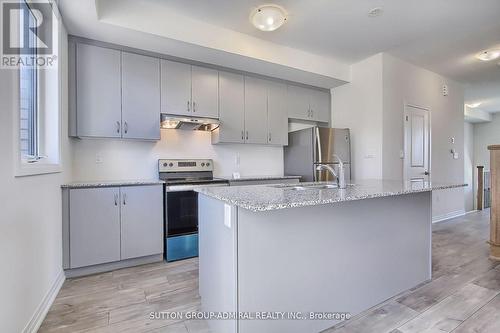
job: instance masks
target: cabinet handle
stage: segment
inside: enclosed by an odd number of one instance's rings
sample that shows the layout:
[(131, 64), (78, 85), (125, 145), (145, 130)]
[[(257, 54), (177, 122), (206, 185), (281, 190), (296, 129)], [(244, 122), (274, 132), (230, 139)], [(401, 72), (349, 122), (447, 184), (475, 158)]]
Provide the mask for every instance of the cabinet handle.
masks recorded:
[(268, 140), (270, 143), (272, 139), (271, 132), (269, 132), (268, 136)]
[(118, 194), (115, 194), (114, 197), (114, 205), (117, 206), (118, 204)]
[(119, 133), (120, 133), (120, 128), (121, 126), (119, 121), (116, 121), (116, 132)]
[(193, 100), (192, 105), (193, 103), (193, 112), (196, 112), (196, 104)]
[(126, 197), (127, 199), (126, 193), (123, 193), (123, 204), (125, 207), (126, 203)]
[(243, 141), (244, 139), (244, 130), (241, 131), (241, 137)]
[(187, 101), (187, 111), (190, 112), (190, 101)]
[(314, 118), (314, 110), (311, 109), (311, 118)]
[(246, 132), (246, 140), (250, 139), (249, 138), (249, 135), (247, 130)]
[(127, 134), (128, 132), (128, 124), (125, 120), (124, 125), (124, 133)]

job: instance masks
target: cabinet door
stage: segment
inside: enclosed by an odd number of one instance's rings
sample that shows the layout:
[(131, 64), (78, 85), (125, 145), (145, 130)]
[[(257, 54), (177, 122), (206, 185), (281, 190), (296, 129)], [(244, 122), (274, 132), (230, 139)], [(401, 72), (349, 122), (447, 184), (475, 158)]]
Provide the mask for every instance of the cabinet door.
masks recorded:
[(244, 78), (242, 75), (224, 72), (219, 72), (219, 114), (220, 124), (219, 128), (212, 132), (213, 143), (244, 143)]
[(250, 77), (245, 77), (245, 142), (255, 144), (263, 144), (267, 143), (267, 82), (261, 79)]
[(153, 185), (155, 186), (139, 186), (121, 187), (121, 198), (120, 202), (121, 206), (121, 260), (163, 253), (163, 186)]
[(161, 60), (161, 112), (164, 113), (178, 115), (191, 115), (191, 65), (180, 63), (163, 60)]
[(218, 118), (219, 114), (218, 109), (218, 85), (219, 75), (217, 70), (194, 66), (192, 66), (192, 106), (193, 116), (201, 117)]
[(160, 140), (160, 59), (131, 53), (122, 52), (122, 134), (123, 138)]
[(328, 92), (317, 90), (310, 90), (310, 107), (313, 120), (323, 122), (329, 122), (331, 117), (330, 93)]
[(84, 44), (77, 44), (76, 49), (76, 90), (77, 100), (76, 105), (77, 119), (77, 135), (83, 137), (121, 137), (121, 81), (120, 77), (121, 63), (120, 51)]
[(74, 268), (87, 266), (116, 261), (120, 260), (120, 221), (119, 188), (114, 187), (112, 188), (100, 188), (74, 189), (70, 190), (70, 267)]
[(312, 120), (309, 107), (310, 94), (309, 89), (303, 87), (288, 85), (287, 92), (287, 103), (288, 117), (290, 118), (306, 120)]
[(268, 86), (268, 144), (277, 145), (288, 145), (288, 117), (286, 107), (286, 98), (287, 94), (286, 85), (269, 81)]

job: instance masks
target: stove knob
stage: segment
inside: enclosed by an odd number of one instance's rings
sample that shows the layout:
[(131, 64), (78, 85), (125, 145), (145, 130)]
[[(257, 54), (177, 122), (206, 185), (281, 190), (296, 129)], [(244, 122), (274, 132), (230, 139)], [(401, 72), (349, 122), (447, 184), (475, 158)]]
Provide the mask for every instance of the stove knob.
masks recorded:
[(173, 167), (173, 163), (169, 163), (169, 166), (172, 167)]
[(210, 164), (208, 161), (206, 164), (207, 167), (211, 165)]
[(166, 167), (168, 166), (168, 163), (163, 163), (163, 166)]
[[(202, 161), (201, 166), (204, 167), (205, 165), (204, 161), (203, 163)], [(207, 165), (208, 165), (208, 164), (207, 163)]]

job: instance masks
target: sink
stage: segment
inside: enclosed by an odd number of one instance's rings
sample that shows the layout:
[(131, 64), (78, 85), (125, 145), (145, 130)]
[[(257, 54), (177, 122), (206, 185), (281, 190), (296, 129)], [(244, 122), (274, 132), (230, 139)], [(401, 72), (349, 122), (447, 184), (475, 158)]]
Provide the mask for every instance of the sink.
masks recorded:
[[(308, 190), (312, 190), (333, 189), (338, 189), (338, 185), (334, 184), (311, 184), (299, 185), (296, 184), (292, 185), (275, 185), (270, 187), (276, 188), (280, 188), (280, 189), (296, 191)], [(348, 187), (353, 186), (355, 185), (353, 184), (347, 184)]]

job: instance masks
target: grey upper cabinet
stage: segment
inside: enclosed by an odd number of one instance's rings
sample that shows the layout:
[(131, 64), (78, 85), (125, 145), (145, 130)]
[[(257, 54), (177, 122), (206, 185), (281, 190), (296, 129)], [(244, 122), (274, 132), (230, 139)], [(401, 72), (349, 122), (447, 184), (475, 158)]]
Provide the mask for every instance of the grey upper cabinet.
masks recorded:
[(268, 82), (268, 108), (267, 112), (268, 118), (268, 144), (277, 145), (288, 145), (288, 121), (286, 105), (287, 88), (285, 84), (273, 82)]
[(288, 117), (290, 118), (306, 120), (311, 120), (311, 115), (309, 105), (309, 90), (303, 87), (288, 85), (287, 90), (287, 101)]
[(245, 110), (245, 142), (253, 144), (266, 144), (268, 139), (267, 126), (267, 81), (252, 77), (245, 76), (245, 94), (244, 98)]
[(121, 62), (120, 51), (84, 44), (77, 44), (76, 47), (75, 63), (76, 69), (74, 70), (75, 74), (73, 81), (76, 86), (76, 114), (74, 118), (76, 122), (76, 132), (72, 135), (83, 137), (100, 137), (121, 138), (121, 83), (120, 78)]
[(191, 96), (191, 65), (175, 62), (165, 60), (161, 60), (161, 112), (163, 113), (179, 115), (192, 115)]
[(163, 253), (163, 215), (162, 211), (163, 203), (163, 195), (162, 186), (153, 185), (155, 186), (139, 186), (121, 187), (121, 260)]
[(219, 97), (219, 87), (218, 89), (219, 74), (217, 70), (196, 66), (192, 66), (192, 115), (200, 117), (219, 118), (219, 107), (218, 103)]
[(131, 53), (122, 52), (122, 134), (123, 138), (160, 140), (160, 135), (160, 59)]
[(212, 143), (244, 143), (245, 139), (244, 133), (245, 131), (245, 120), (244, 97), (245, 92), (243, 75), (225, 72), (219, 72), (219, 115), (220, 127), (212, 132)]
[(288, 85), (287, 101), (288, 117), (290, 118), (313, 121), (329, 122), (330, 118), (330, 96), (329, 92), (297, 86)]
[(313, 120), (323, 122), (329, 122), (331, 117), (331, 112), (330, 93), (325, 91), (315, 90), (311, 90), (310, 99), (310, 107)]
[(70, 267), (75, 268), (116, 261), (120, 260), (120, 221), (119, 188), (92, 188), (88, 189), (82, 189), (70, 190), (69, 208), (70, 216), (70, 235), (69, 239), (70, 249)]

